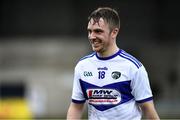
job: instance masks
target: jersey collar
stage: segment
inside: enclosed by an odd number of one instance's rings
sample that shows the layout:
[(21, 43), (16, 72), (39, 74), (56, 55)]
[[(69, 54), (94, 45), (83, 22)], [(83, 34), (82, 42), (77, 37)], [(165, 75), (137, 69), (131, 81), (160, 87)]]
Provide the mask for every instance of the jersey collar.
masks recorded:
[(118, 56), (121, 50), (118, 51), (114, 54), (110, 56), (106, 57), (99, 57), (96, 51), (96, 54), (95, 54), (98, 59), (101, 60), (108, 60), (113, 58), (117, 56), (117, 54)]

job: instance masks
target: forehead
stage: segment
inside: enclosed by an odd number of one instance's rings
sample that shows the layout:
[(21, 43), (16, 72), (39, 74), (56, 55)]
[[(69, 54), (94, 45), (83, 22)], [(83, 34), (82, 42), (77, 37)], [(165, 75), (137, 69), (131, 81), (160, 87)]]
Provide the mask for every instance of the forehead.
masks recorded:
[(88, 24), (88, 28), (94, 27), (101, 28), (108, 27), (108, 23), (107, 25), (105, 20), (104, 22), (104, 19), (101, 18), (97, 21), (95, 21), (95, 20), (91, 18)]

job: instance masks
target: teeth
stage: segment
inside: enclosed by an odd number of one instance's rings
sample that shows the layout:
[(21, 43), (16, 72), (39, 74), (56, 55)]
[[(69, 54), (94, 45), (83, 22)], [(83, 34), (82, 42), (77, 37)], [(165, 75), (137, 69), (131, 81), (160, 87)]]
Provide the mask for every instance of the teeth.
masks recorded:
[(91, 43), (92, 44), (95, 46), (99, 45), (101, 43), (97, 40), (92, 40)]
[(100, 44), (98, 42), (94, 42), (93, 44), (94, 46), (98, 46)]

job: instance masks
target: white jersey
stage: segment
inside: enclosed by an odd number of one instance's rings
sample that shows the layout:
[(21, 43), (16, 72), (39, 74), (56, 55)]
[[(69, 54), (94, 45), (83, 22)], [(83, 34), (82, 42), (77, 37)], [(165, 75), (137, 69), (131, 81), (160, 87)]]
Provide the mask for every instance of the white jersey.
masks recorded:
[(72, 96), (72, 102), (77, 103), (84, 103), (86, 100), (88, 103), (88, 118), (92, 120), (112, 120), (110, 119), (117, 120), (140, 120), (142, 115), (141, 111), (137, 104), (137, 103), (141, 103), (152, 100), (152, 94), (147, 73), (143, 65), (135, 58), (124, 51), (120, 50), (113, 55), (109, 57), (101, 58), (94, 52), (93, 54), (86, 56), (79, 61), (75, 68), (74, 79), (73, 89)]

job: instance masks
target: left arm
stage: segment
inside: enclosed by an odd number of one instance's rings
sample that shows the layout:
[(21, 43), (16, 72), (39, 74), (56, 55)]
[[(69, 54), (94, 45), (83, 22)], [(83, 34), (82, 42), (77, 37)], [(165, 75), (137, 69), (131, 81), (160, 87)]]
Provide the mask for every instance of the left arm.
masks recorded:
[(148, 75), (146, 70), (143, 65), (141, 67), (134, 72), (134, 78), (133, 76), (131, 84), (132, 88), (132, 93), (134, 96), (136, 101), (139, 105), (143, 113), (143, 116), (146, 118), (144, 119), (153, 120), (160, 120), (159, 116), (158, 115), (154, 106), (153, 99), (153, 97), (149, 81)]
[(160, 119), (158, 115), (154, 106), (154, 104), (152, 100), (151, 101), (143, 102), (145, 103), (140, 103), (140, 108), (141, 108), (143, 113), (145, 117), (145, 119), (154, 120), (160, 120)]

